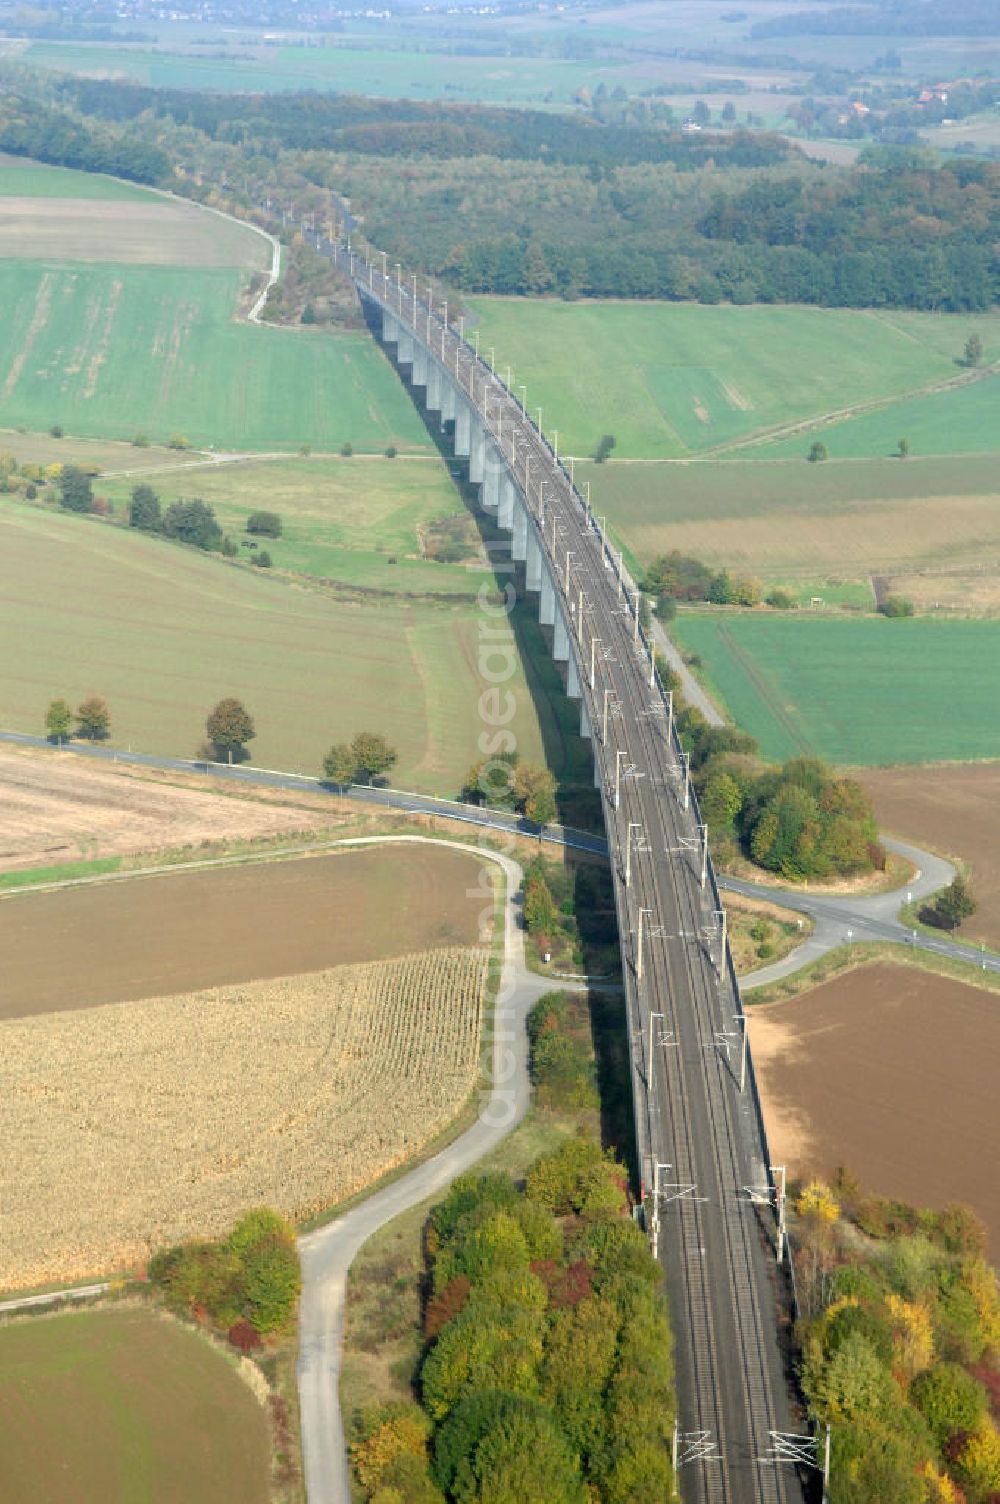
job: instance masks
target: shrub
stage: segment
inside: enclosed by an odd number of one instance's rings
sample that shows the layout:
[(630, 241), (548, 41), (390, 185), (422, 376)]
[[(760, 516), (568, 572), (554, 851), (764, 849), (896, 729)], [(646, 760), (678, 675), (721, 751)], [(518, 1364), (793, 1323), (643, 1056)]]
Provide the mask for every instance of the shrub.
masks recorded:
[(352, 1461), (360, 1481), (365, 1489), (372, 1492), (381, 1484), (388, 1468), (401, 1456), (411, 1456), (422, 1461), (426, 1472), (427, 1448), (431, 1427), (427, 1417), (415, 1404), (397, 1403), (380, 1407), (368, 1413), (362, 1422), (362, 1437), (351, 1446)]
[(230, 1327), (227, 1335), (229, 1343), (244, 1355), (262, 1346), (262, 1338), (253, 1325), (246, 1318), (242, 1317)]
[(49, 432), (50, 436), (56, 439), (60, 439), (64, 437), (64, 430), (58, 423), (51, 426)]
[(25, 488), (25, 495), (28, 500), (35, 500), (38, 494), (36, 485), (30, 481)]
[(353, 454), (353, 446), (349, 440), (341, 446), (340, 453), (342, 457), (351, 457)]
[(898, 595), (889, 595), (878, 607), (879, 613), (890, 619), (908, 618), (914, 616), (915, 610), (913, 602), (906, 598)]
[(926, 1421), (940, 1450), (957, 1433), (974, 1431), (986, 1415), (986, 1392), (981, 1384), (957, 1363), (943, 1361), (915, 1378), (910, 1390), (911, 1399)]
[(215, 516), (213, 507), (196, 498), (190, 500), (180, 499), (169, 506), (163, 516), (162, 529), (165, 535), (187, 544), (206, 550), (219, 548), (222, 541), (222, 530)]
[(272, 559), (270, 553), (266, 550), (262, 550), (253, 556), (253, 563), (256, 567), (263, 568), (268, 568), (272, 567)]
[(398, 451), (395, 445), (388, 445), (384, 452), (386, 458), (393, 459), (397, 457)]
[(526, 1187), (527, 1198), (546, 1207), (557, 1216), (574, 1212), (579, 1214), (604, 1209), (621, 1210), (624, 1205), (623, 1172), (613, 1159), (605, 1156), (597, 1142), (579, 1135), (538, 1159), (528, 1173)]
[(812, 442), (806, 458), (812, 463), (824, 462), (828, 457), (828, 452), (826, 446), (821, 442)]
[(248, 516), (245, 527), (246, 533), (250, 535), (261, 535), (277, 539), (282, 533), (282, 520), (279, 514), (265, 510), (257, 510)]

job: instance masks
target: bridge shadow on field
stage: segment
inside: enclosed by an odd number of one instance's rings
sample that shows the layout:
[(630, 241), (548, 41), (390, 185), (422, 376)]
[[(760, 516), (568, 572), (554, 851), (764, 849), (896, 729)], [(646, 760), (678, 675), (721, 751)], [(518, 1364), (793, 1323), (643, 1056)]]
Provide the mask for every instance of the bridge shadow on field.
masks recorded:
[(427, 409), (424, 391), (411, 385), (409, 366), (399, 365), (381, 337), (379, 322), (370, 305), (362, 304), (370, 332), (403, 383), (449, 473), (459, 499), (473, 519), (492, 570), (484, 570), (481, 579), (491, 581), (498, 604), (508, 580), (516, 586), (518, 600), (508, 619), (539, 723), (547, 765), (557, 779), (557, 819), (561, 823), (603, 833), (601, 800), (593, 785), (593, 759), (589, 743), (579, 735), (580, 709), (566, 694), (564, 674), (551, 656), (552, 628), (543, 628), (538, 621), (537, 598), (526, 591), (525, 566), (510, 559), (510, 536), (498, 528), (479, 503), (480, 487), (469, 480), (469, 461), (454, 453), (454, 423)]

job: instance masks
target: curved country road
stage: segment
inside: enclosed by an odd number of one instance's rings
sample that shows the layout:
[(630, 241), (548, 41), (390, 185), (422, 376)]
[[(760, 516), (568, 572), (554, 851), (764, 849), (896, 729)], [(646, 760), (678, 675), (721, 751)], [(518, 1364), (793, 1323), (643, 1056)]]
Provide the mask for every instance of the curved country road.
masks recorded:
[[(505, 879), (503, 964), (493, 1012), (493, 1069), (489, 1096), (484, 1096), (476, 1123), (426, 1162), (355, 1205), (336, 1220), (302, 1237), (299, 1242), (303, 1281), (300, 1311), (300, 1353), (298, 1371), (304, 1476), (309, 1504), (351, 1504), (344, 1429), (338, 1401), (347, 1274), (354, 1257), (371, 1235), (402, 1212), (436, 1194), (495, 1147), (523, 1119), (529, 1100), (525, 1019), (535, 1001), (554, 987), (552, 981), (527, 971), (518, 904), (522, 872), (517, 863), (490, 850), (447, 842), (450, 849), (469, 850), (501, 868)], [(388, 841), (412, 841), (440, 844), (429, 837), (393, 836), (349, 843), (360, 844)]]

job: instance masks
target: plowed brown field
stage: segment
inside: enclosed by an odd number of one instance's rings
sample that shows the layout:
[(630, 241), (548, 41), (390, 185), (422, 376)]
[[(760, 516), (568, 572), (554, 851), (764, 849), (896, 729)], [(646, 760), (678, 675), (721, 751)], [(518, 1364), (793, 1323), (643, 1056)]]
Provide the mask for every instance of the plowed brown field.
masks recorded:
[(881, 828), (896, 837), (924, 845), (971, 864), (973, 890), (979, 911), (962, 925), (959, 938), (1000, 948), (1000, 762), (994, 763), (858, 771), (856, 775), (872, 797)]
[(880, 963), (853, 970), (795, 999), (750, 1012), (750, 1034), (774, 1162), (787, 1164), (789, 1175), (828, 1174), (839, 1165), (849, 1166), (870, 1190), (920, 1205), (939, 1207), (955, 1201), (972, 1205), (987, 1224), (993, 1255), (1000, 1249), (1000, 1180), (993, 1170), (1000, 1161), (1000, 1117), (996, 1110), (996, 1083), (1000, 1076), (1000, 998), (969, 985), (915, 968)]
[(0, 900), (0, 953), (5, 959), (0, 1018), (80, 1008), (318, 971), (329, 966), (371, 961), (429, 948), (478, 943), (483, 898), (466, 896), (476, 885), (480, 864), (473, 855), (439, 847), (399, 844), (220, 869), (163, 873), (57, 891), (14, 893)]

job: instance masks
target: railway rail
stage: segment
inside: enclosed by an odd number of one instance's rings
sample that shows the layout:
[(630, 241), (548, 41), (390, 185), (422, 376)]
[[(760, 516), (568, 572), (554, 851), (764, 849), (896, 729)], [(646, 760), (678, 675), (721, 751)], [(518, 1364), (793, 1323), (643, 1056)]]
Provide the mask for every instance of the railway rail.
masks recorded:
[[(653, 644), (642, 627), (639, 592), (566, 464), (508, 387), (426, 291), (390, 271), (382, 252), (361, 259), (346, 242), (316, 241), (348, 273), (405, 363), (402, 340), (442, 412), (453, 406), (458, 424), (478, 423), (487, 465), (501, 463), (516, 486), (569, 638), (570, 673), (578, 686), (601, 785), (621, 937), (637, 1143), (647, 1229), (663, 1265), (675, 1329), (678, 1402), (672, 1458), (686, 1504), (793, 1504), (820, 1492), (820, 1441), (808, 1435), (789, 1381), (786, 1345), (793, 1297), (785, 1265), (783, 1173), (771, 1166), (719, 892), (673, 716), (672, 697), (657, 677)], [(450, 384), (450, 401), (440, 401), (441, 382)]]

